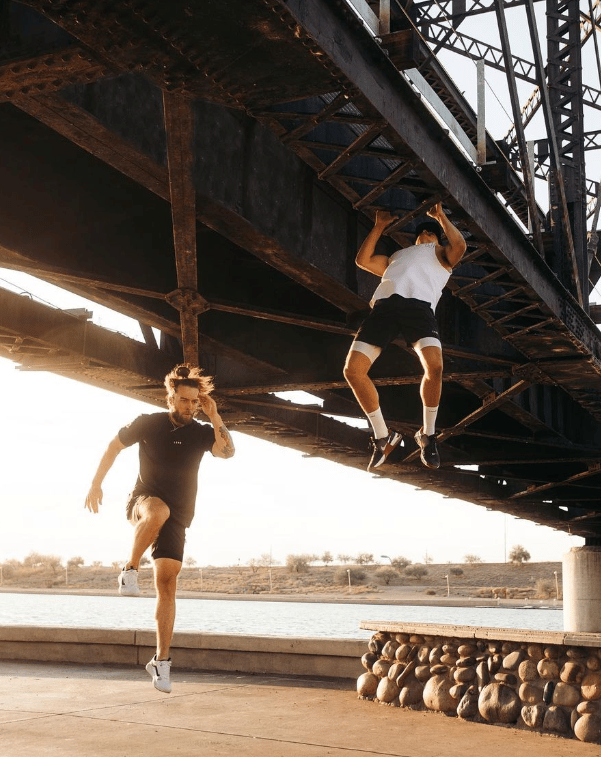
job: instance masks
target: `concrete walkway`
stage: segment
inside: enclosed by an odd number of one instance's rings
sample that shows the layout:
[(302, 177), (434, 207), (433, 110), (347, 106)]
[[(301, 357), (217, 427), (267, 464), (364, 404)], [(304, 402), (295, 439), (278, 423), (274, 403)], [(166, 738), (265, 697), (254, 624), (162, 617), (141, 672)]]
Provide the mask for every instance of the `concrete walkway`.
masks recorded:
[(173, 671), (174, 693), (165, 696), (154, 689), (144, 669), (107, 666), (0, 661), (0, 757), (169, 757), (173, 755), (219, 757), (368, 757), (375, 754), (402, 757), (512, 757), (519, 755), (538, 757), (599, 757), (599, 746), (512, 729), (466, 722), (434, 713), (403, 710), (357, 699), (352, 682), (264, 676)]

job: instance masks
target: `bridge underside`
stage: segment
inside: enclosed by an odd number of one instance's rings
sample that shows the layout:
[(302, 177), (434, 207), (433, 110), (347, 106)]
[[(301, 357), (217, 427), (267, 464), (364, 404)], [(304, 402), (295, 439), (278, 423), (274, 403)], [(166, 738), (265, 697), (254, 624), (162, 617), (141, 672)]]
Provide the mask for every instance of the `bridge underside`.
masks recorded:
[[(440, 415), (442, 468), (434, 473), (421, 467), (412, 436), (421, 424), (419, 363), (405, 344), (395, 343), (372, 369), (386, 419), (406, 437), (406, 447), (378, 474), (584, 536), (592, 543), (601, 536), (601, 341), (587, 308), (551, 270), (551, 234), (543, 233), (543, 249), (537, 250), (522, 228), (529, 212), (520, 178), (492, 139), (488, 138), (486, 167), (479, 171), (423, 102), (402, 71), (417, 65), (471, 138), (475, 137), (475, 116), (435, 58), (425, 59), (415, 34), (392, 35), (388, 55), (345, 3), (323, 0), (210, 0), (162, 3), (149, 0), (32, 0), (0, 3), (0, 266), (30, 273), (137, 319), (143, 328), (145, 344), (105, 331), (84, 318), (0, 289), (0, 351), (26, 370), (47, 370), (162, 406), (162, 376), (179, 360), (193, 356), (214, 376), (225, 421), (236, 430), (362, 469), (367, 463), (367, 433), (343, 422), (362, 415), (341, 375), (357, 312), (365, 309), (377, 280), (357, 270), (353, 259), (378, 207), (394, 208), (400, 218), (384, 243), (390, 250), (404, 243), (432, 203), (440, 200), (468, 241), (468, 250), (437, 310), (445, 352), (445, 378)], [(322, 403), (301, 407), (272, 393), (304, 389)]]

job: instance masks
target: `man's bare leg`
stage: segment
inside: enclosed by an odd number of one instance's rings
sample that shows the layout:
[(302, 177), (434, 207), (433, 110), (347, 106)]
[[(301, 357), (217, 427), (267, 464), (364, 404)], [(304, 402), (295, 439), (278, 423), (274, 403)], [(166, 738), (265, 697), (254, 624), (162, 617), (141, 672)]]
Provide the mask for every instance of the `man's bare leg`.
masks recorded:
[(159, 558), (154, 561), (155, 584), (157, 595), (157, 600), (155, 616), (157, 629), (157, 647), (156, 660), (169, 660), (175, 617), (177, 581), (182, 565), (180, 561), (169, 558)]
[(368, 376), (368, 372), (373, 362), (371, 358), (358, 350), (351, 349), (348, 354), (344, 370), (344, 375), (358, 402), (373, 428), (374, 435), (371, 443), (372, 447), (372, 455), (367, 471), (381, 466), (392, 452), (402, 441), (401, 434), (389, 431), (381, 412), (379, 405), (379, 397), (376, 387)]
[(356, 350), (351, 350), (348, 354), (344, 370), (344, 377), (351, 388), (363, 412), (367, 415), (376, 411), (379, 407), (379, 396), (376, 388), (368, 375), (372, 362), (367, 356)]
[(420, 394), (424, 407), (438, 407), (440, 400), (442, 387), (443, 363), (442, 350), (436, 346), (428, 346), (417, 351), (424, 373), (420, 388)]
[(440, 458), (436, 443), (435, 422), (441, 395), (443, 367), (442, 351), (439, 346), (430, 345), (416, 351), (422, 365), (424, 373), (420, 388), (420, 393), (424, 410), (424, 423), (421, 429), (416, 433), (415, 438), (420, 450), (420, 456), (423, 464), (428, 468), (437, 469), (440, 465)]
[(135, 505), (132, 515), (132, 521), (135, 527), (134, 538), (130, 559), (125, 566), (126, 571), (131, 568), (138, 570), (140, 561), (144, 553), (155, 541), (162, 527), (168, 518), (170, 513), (169, 507), (160, 499), (156, 497), (148, 497)]
[(182, 563), (178, 560), (167, 558), (155, 558), (154, 563), (154, 572), (157, 601), (155, 614), (157, 633), (157, 649), (156, 653), (146, 666), (147, 671), (152, 678), (154, 687), (164, 693), (171, 693), (172, 688), (170, 677), (171, 665), (170, 650), (175, 618), (175, 603), (178, 575), (181, 569)]

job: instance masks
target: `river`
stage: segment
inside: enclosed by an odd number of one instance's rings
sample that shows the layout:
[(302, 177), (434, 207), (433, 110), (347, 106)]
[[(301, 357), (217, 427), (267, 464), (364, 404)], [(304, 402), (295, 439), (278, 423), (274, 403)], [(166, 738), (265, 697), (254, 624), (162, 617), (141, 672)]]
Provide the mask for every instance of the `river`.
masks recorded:
[[(563, 615), (561, 609), (533, 608), (409, 606), (366, 604), (339, 604), (284, 601), (249, 601), (179, 598), (177, 604), (176, 631), (292, 637), (316, 637), (361, 639), (368, 638), (372, 632), (359, 629), (362, 620), (450, 624), (485, 627), (562, 631)], [(154, 629), (154, 598), (106, 596), (0, 593), (0, 625), (11, 625), (135, 629)]]

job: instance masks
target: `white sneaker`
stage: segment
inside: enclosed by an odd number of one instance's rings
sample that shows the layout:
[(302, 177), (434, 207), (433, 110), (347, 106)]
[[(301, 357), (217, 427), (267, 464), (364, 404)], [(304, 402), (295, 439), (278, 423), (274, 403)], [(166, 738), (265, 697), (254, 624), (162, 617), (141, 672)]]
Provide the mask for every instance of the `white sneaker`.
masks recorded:
[(147, 671), (152, 678), (154, 687), (158, 690), (164, 693), (171, 693), (172, 689), (170, 678), (171, 659), (165, 660), (156, 660), (156, 653), (151, 660), (147, 663), (146, 668)]
[(127, 596), (139, 596), (140, 592), (137, 581), (138, 581), (138, 572), (136, 569), (132, 568), (126, 570), (124, 567), (118, 577), (118, 590), (120, 595)]

